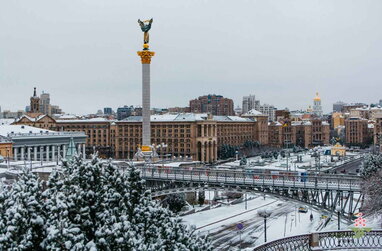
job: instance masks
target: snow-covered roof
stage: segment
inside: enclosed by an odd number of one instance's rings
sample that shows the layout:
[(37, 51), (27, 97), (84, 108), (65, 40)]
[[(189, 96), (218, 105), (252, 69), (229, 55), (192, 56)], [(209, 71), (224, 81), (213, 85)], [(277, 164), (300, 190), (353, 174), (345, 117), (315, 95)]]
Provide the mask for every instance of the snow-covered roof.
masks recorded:
[(110, 120), (106, 118), (98, 117), (97, 118), (83, 119), (72, 119), (74, 120), (69, 119), (65, 119), (59, 120), (61, 119), (56, 120), (57, 123), (86, 123), (103, 122), (113, 122), (113, 120)]
[(250, 116), (265, 115), (260, 112), (254, 109), (252, 109), (250, 110), (242, 116)]
[(56, 114), (55, 116), (59, 119), (78, 119), (80, 116), (75, 115), (71, 114)]
[(0, 125), (9, 125), (15, 121), (14, 119), (0, 119)]
[(0, 125), (0, 136), (6, 137), (10, 134), (30, 133), (42, 133), (40, 132), (47, 133), (56, 133), (55, 131), (47, 130), (39, 128), (23, 125)]
[(295, 125), (293, 126), (302, 125), (308, 125), (306, 126), (311, 125), (312, 125), (311, 121), (293, 121), (291, 122), (292, 126)]
[[(160, 122), (181, 121), (189, 122), (196, 121), (204, 121), (208, 119), (208, 115), (206, 114), (183, 113), (178, 113), (180, 114), (171, 114), (155, 115), (151, 115), (151, 121), (154, 122)], [(247, 118), (243, 118), (238, 116), (212, 116), (212, 121), (227, 122), (233, 121), (236, 122), (247, 122), (254, 121)], [(142, 116), (131, 116), (121, 121), (128, 122), (141, 122), (142, 120)]]

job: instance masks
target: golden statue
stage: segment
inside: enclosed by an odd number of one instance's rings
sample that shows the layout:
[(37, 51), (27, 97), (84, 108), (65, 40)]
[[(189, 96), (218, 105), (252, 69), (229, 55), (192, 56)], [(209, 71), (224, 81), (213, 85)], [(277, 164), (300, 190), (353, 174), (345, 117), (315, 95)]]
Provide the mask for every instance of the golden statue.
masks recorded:
[[(153, 18), (149, 19), (151, 20), (140, 21), (142, 20), (138, 19), (138, 22), (141, 28), (141, 29), (144, 33), (144, 50), (148, 50), (149, 37), (149, 33), (147, 32), (151, 29), (151, 25), (153, 21)], [(145, 24), (146, 23), (148, 24)]]

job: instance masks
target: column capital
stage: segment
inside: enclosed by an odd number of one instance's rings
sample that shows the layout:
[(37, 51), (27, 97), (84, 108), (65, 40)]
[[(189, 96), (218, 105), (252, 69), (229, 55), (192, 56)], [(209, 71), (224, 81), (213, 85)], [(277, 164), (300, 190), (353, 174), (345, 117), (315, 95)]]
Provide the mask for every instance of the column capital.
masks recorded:
[(150, 64), (151, 62), (151, 56), (152, 58), (155, 54), (156, 53), (151, 51), (145, 50), (142, 51), (138, 51), (137, 53), (139, 57), (140, 55), (142, 64)]

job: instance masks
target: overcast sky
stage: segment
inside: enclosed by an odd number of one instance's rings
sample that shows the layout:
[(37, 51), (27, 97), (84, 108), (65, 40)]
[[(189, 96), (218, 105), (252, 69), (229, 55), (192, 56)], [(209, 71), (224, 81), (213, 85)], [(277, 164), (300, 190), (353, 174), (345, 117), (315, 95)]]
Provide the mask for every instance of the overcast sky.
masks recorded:
[(106, 107), (141, 104), (141, 64), (136, 51), (141, 49), (143, 37), (137, 22), (138, 18), (143, 19), (154, 18), (150, 35), (150, 48), (157, 53), (151, 63), (152, 107), (187, 106), (190, 99), (206, 94), (215, 93), (234, 99), (235, 105), (241, 105), (242, 95), (254, 94), (263, 103), (274, 104), (277, 108), (306, 109), (311, 103), (316, 91), (320, 92), (325, 113), (331, 111), (332, 103), (339, 100), (347, 102), (377, 102), (382, 96), (382, 1), (320, 0), (279, 1), (263, 0), (189, 1), (169, 0), (165, 1), (89, 0), (0, 0), (0, 104), (3, 109), (25, 109), (35, 86), (41, 91), (50, 92), (52, 104), (58, 104), (66, 113), (90, 113)]

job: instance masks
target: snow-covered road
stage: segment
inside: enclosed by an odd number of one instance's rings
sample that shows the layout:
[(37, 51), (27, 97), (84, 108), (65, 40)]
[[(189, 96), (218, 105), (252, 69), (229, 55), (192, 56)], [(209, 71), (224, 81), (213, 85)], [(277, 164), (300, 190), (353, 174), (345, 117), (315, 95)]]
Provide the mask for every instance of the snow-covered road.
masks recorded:
[[(214, 247), (218, 250), (238, 250), (238, 248), (251, 250), (256, 246), (264, 242), (264, 222), (262, 217), (258, 216), (258, 209), (268, 209), (273, 213), (267, 221), (267, 240), (269, 241), (288, 236), (307, 233), (311, 232), (315, 232), (322, 222), (321, 217), (322, 212), (314, 208), (309, 208), (309, 213), (298, 213), (297, 208), (302, 204), (280, 198), (272, 197), (267, 196), (264, 200), (263, 196), (251, 195), (254, 199), (248, 201), (248, 208), (246, 211), (243, 203), (232, 205), (224, 206), (182, 217), (185, 223), (196, 226), (202, 235), (208, 234), (213, 241)], [(334, 220), (323, 230), (337, 230), (337, 221)], [(236, 226), (241, 223), (244, 227), (240, 234)], [(311, 211), (313, 215), (313, 222), (310, 221), (310, 215)], [(349, 223), (344, 221), (341, 223), (345, 227)]]

